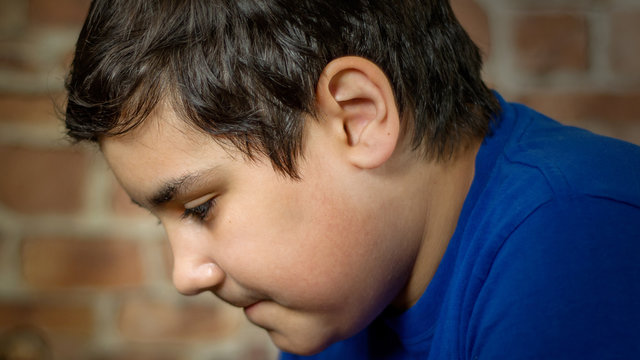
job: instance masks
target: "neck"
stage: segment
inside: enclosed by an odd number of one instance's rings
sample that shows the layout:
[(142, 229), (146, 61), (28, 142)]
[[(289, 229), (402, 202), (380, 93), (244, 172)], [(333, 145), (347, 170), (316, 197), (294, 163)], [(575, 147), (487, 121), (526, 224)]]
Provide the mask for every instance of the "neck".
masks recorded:
[(450, 160), (446, 162), (437, 162), (429, 165), (428, 180), (422, 179), (425, 187), (426, 201), (424, 228), (422, 239), (408, 283), (392, 303), (392, 307), (399, 310), (405, 310), (414, 305), (425, 291), (432, 279), (443, 257), (450, 240), (455, 231), (460, 213), (474, 177), (475, 165), (475, 160), (481, 141), (476, 141), (457, 154)]

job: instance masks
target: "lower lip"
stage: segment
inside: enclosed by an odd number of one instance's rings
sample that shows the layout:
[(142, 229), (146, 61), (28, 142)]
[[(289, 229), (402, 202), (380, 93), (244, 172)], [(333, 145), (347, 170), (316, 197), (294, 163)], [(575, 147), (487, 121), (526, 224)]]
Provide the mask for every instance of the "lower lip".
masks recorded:
[(252, 309), (254, 309), (263, 301), (259, 301), (255, 303), (246, 307), (244, 307), (244, 310), (245, 314), (249, 314), (251, 311), (255, 311)]

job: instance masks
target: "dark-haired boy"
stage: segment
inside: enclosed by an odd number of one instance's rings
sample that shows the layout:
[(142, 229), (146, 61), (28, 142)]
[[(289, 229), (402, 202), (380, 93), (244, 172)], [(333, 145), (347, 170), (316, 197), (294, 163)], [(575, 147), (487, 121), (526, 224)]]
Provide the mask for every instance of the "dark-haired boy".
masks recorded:
[(72, 138), (97, 142), (118, 179), (135, 202), (151, 210), (165, 225), (175, 259), (173, 282), (184, 295), (209, 291), (243, 310), (250, 321), (267, 330), (276, 345), (285, 351), (325, 359), (463, 359), (638, 358), (640, 349), (640, 148), (559, 124), (523, 106), (507, 103), (481, 82), (479, 52), (456, 21), (447, 1), (142, 1), (95, 1), (80, 36), (68, 83), (67, 129)]

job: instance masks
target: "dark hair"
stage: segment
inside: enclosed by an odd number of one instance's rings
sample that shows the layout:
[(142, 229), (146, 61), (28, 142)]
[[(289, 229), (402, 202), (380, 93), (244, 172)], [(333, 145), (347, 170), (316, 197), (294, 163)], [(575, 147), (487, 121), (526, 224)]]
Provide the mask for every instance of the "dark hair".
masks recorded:
[(140, 124), (160, 102), (165, 101), (185, 120), (216, 137), (228, 140), (250, 157), (257, 151), (268, 156), (276, 169), (296, 177), (296, 160), (302, 150), (303, 114), (315, 115), (315, 86), (323, 68), (334, 58), (349, 55), (360, 56), (375, 62), (390, 79), (402, 118), (412, 120), (404, 126), (412, 131), (412, 145), (417, 149), (422, 146), (427, 157), (447, 158), (462, 142), (486, 135), (492, 114), (499, 110), (498, 102), (480, 78), (481, 58), (479, 51), (457, 21), (447, 0), (94, 0), (79, 37), (72, 66), (67, 82), (66, 125), (70, 138), (98, 142), (101, 138), (125, 133)]

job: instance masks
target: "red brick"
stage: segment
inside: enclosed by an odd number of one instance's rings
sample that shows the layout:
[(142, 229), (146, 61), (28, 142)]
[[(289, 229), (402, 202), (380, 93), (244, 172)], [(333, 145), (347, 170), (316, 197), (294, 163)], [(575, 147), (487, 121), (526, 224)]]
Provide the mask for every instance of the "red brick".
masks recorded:
[(87, 306), (74, 304), (73, 302), (65, 302), (57, 301), (53, 302), (41, 301), (34, 299), (28, 299), (20, 302), (0, 301), (0, 329), (5, 330), (12, 328), (26, 326), (31, 326), (42, 329), (47, 332), (78, 337), (89, 337), (93, 330), (94, 321), (91, 308)]
[(22, 250), (23, 274), (26, 282), (35, 288), (48, 290), (84, 287), (99, 288), (123, 288), (139, 286), (143, 281), (142, 266), (139, 247), (136, 243), (116, 240), (91, 240), (44, 238), (25, 239)]
[(20, 147), (0, 146), (0, 168), (2, 172), (0, 179), (0, 202), (12, 209), (26, 214), (47, 213), (71, 213), (79, 210), (82, 206), (83, 192), (88, 161), (87, 155), (72, 149), (58, 149), (54, 150), (34, 149)]
[(517, 101), (522, 102), (550, 116), (563, 121), (576, 122), (597, 119), (616, 123), (633, 122), (640, 122), (640, 93), (566, 93), (554, 91), (528, 94), (520, 97)]
[(243, 349), (242, 353), (236, 358), (239, 360), (269, 360), (274, 359), (274, 352), (268, 347), (266, 343), (262, 342), (260, 343), (250, 344), (248, 348)]
[(516, 9), (528, 11), (548, 11), (552, 10), (558, 12), (576, 11), (600, 9), (610, 9), (611, 3), (616, 0), (509, 0), (509, 2), (504, 4), (503, 8)]
[(620, 11), (612, 14), (611, 21), (612, 27), (610, 34), (611, 51), (610, 53), (612, 66), (615, 71), (624, 76), (629, 76), (640, 77), (640, 11)]
[(34, 41), (32, 33), (18, 33), (1, 40), (0, 43), (0, 67), (5, 71), (9, 70), (16, 73), (22, 73), (30, 75), (36, 75), (40, 69), (38, 62), (38, 58), (30, 49), (34, 47)]
[(54, 97), (47, 95), (29, 95), (7, 94), (0, 94), (0, 122), (21, 123), (35, 123), (39, 124), (44, 123), (57, 124), (61, 122), (56, 113), (54, 102)]
[(18, 91), (22, 93), (29, 93), (36, 91), (43, 93), (48, 93), (52, 91), (61, 91), (66, 70), (69, 66), (72, 52), (77, 36), (77, 32), (73, 30), (67, 30), (58, 28), (52, 29), (45, 27), (30, 27), (0, 39), (0, 67), (6, 75), (2, 83), (4, 91)]
[(48, 0), (29, 0), (29, 6), (28, 13), (30, 21), (40, 24), (63, 25), (81, 25), (88, 12), (90, 0), (58, 0), (54, 1)]
[(138, 345), (131, 349), (126, 349), (111, 353), (101, 355), (97, 357), (93, 357), (94, 360), (171, 360), (188, 359), (188, 357), (178, 355), (181, 352), (174, 346), (161, 346), (154, 344), (147, 347)]
[(173, 256), (171, 247), (169, 241), (165, 239), (165, 241), (159, 242), (157, 246), (161, 246), (162, 262), (165, 270), (164, 275), (167, 282), (172, 282), (173, 262)]
[(14, 34), (20, 31), (24, 28), (26, 21), (26, 12), (24, 8), (24, 0), (2, 0), (0, 3), (0, 33), (3, 37)]
[(517, 101), (522, 102), (566, 124), (582, 127), (597, 133), (617, 138), (640, 145), (640, 97), (640, 93), (624, 93), (620, 94), (608, 93), (586, 93), (582, 94), (553, 92), (531, 94), (520, 97)]
[(169, 342), (212, 341), (232, 335), (238, 329), (241, 322), (241, 310), (220, 304), (216, 299), (211, 298), (212, 305), (205, 305), (188, 301), (177, 304), (142, 299), (138, 298), (127, 302), (121, 310), (119, 321), (120, 330), (124, 337), (131, 341), (154, 342)]
[(452, 0), (451, 5), (458, 19), (472, 39), (481, 49), (484, 58), (488, 58), (490, 55), (490, 51), (491, 45), (489, 24), (487, 15), (483, 8), (478, 5), (476, 1), (470, 0)]
[(6, 255), (8, 251), (10, 251), (7, 247), (7, 242), (6, 235), (3, 230), (0, 226), (0, 272), (3, 272), (11, 266), (8, 258)]
[(33, 327), (21, 327), (8, 330), (2, 336), (2, 345), (0, 351), (0, 357), (3, 359), (44, 359), (51, 358), (52, 351), (50, 346), (43, 331)]
[[(93, 311), (89, 306), (77, 303), (73, 298), (66, 297), (53, 300), (44, 299), (40, 296), (37, 300), (34, 298), (11, 302), (5, 301), (0, 302), (0, 332), (5, 346), (13, 348), (15, 357), (8, 356), (7, 359), (87, 359), (87, 345), (93, 336), (94, 326)], [(25, 350), (44, 352), (48, 356), (39, 356), (25, 357)], [(23, 357), (17, 356), (19, 352)]]
[(588, 56), (588, 25), (584, 16), (567, 14), (531, 14), (517, 16), (513, 19), (515, 47), (517, 66), (526, 71), (536, 74), (543, 74), (559, 70), (580, 71), (586, 71), (589, 65)]

